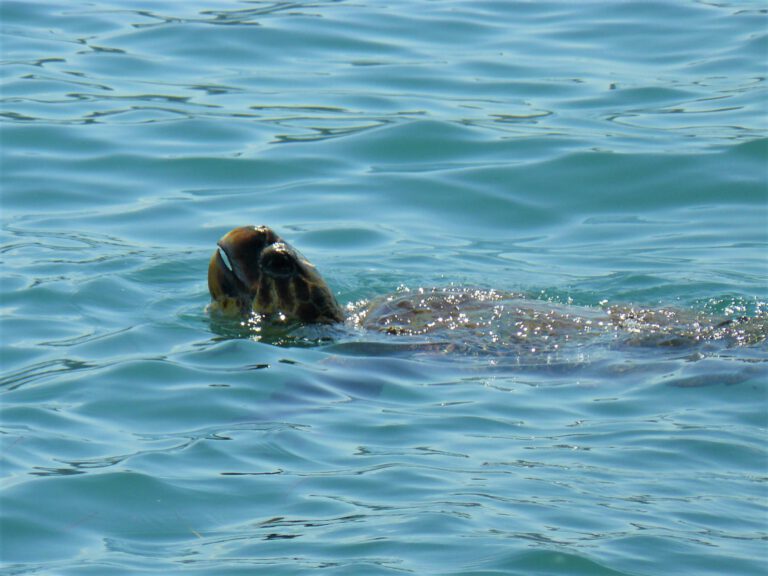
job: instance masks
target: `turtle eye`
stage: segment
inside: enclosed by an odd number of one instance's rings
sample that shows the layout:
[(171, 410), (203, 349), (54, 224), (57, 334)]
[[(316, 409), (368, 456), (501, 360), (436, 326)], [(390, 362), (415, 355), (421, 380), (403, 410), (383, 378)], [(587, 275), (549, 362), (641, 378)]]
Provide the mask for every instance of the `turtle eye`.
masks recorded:
[(225, 266), (230, 272), (234, 274), (233, 266), (232, 265), (229, 259), (229, 258), (223, 248), (219, 246), (218, 251), (219, 255)]
[(294, 256), (283, 249), (280, 248), (267, 251), (262, 258), (261, 264), (264, 270), (269, 274), (273, 276), (288, 276), (295, 272), (296, 265)]

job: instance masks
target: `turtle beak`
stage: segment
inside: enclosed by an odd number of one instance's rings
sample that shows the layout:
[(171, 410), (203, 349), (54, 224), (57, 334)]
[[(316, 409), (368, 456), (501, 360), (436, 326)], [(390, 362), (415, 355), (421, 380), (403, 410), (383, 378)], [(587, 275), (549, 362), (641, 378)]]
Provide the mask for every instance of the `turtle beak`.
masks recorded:
[(268, 227), (243, 226), (232, 230), (219, 240), (216, 251), (211, 257), (208, 276), (209, 290), (214, 301), (223, 301), (227, 299), (234, 299), (243, 307), (250, 307), (251, 302), (259, 287), (261, 275), (260, 259), (264, 248), (275, 242), (279, 237)]
[[(224, 268), (223, 272), (232, 276), (238, 280), (244, 287), (248, 288), (251, 282), (249, 278), (257, 277), (259, 273), (253, 274), (247, 274), (249, 264), (258, 267), (258, 257), (251, 262), (247, 261), (243, 261), (234, 257), (238, 252), (234, 250), (231, 242), (225, 241), (226, 237), (217, 243), (217, 252), (214, 256), (217, 266)], [(233, 256), (229, 255), (233, 252)]]

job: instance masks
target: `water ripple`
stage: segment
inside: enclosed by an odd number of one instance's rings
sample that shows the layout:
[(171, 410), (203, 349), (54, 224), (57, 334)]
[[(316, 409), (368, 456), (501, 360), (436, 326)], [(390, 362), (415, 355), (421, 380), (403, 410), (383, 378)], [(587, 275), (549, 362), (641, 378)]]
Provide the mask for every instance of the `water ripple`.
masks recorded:
[(6, 392), (11, 392), (23, 386), (48, 380), (59, 375), (86, 370), (95, 370), (99, 365), (89, 362), (72, 359), (56, 359), (33, 364), (22, 369), (3, 376), (0, 380), (0, 388), (5, 389)]
[[(438, 51), (415, 41), (408, 33), (419, 21), (407, 22), (391, 12), (383, 12), (384, 29), (370, 30), (382, 53), (393, 50), (397, 39), (411, 51), (412, 65), (404, 64), (402, 53), (390, 61), (364, 59), (368, 48), (349, 32), (349, 25), (365, 23), (336, 3), (271, 3), (254, 8), (231, 10), (200, 10), (197, 15), (164, 15), (147, 11), (85, 11), (89, 17), (105, 18), (134, 16), (154, 22), (129, 24), (131, 30), (66, 40), (74, 46), (70, 58), (50, 57), (25, 61), (36, 67), (47, 66), (55, 75), (26, 74), (15, 80), (25, 97), (15, 97), (15, 87), (5, 92), (3, 117), (8, 121), (72, 124), (179, 121), (206, 117), (205, 109), (217, 109), (225, 119), (247, 118), (248, 110), (284, 106), (287, 99), (303, 110), (325, 110), (324, 118), (346, 123), (345, 114), (329, 114), (335, 102), (379, 99), (403, 114), (402, 102), (418, 102), (416, 108), (435, 117), (446, 117), (494, 132), (529, 135), (535, 127), (547, 135), (572, 133), (576, 117), (587, 111), (590, 138), (602, 140), (609, 149), (620, 145), (621, 138), (649, 138), (655, 142), (672, 132), (682, 138), (748, 139), (766, 129), (752, 126), (763, 78), (757, 68), (752, 75), (726, 83), (717, 75), (707, 74), (708, 68), (717, 68), (720, 54), (737, 54), (743, 48), (734, 44), (712, 56), (698, 51), (699, 63), (678, 69), (673, 62), (663, 81), (642, 74), (601, 79), (582, 66), (553, 65), (545, 78), (540, 73), (549, 66), (513, 64), (505, 55), (521, 51), (517, 42), (497, 33), (487, 19), (499, 6), (477, 11), (462, 5), (459, 17), (431, 14), (432, 30), (495, 39), (491, 45), (498, 50), (494, 68), (453, 51)], [(197, 71), (180, 66), (176, 74), (187, 81), (174, 83), (174, 93), (146, 93), (138, 87), (149, 84), (170, 89), (167, 80), (121, 77), (108, 70), (89, 71), (84, 57), (90, 54), (120, 59), (157, 65), (134, 47), (141, 46), (147, 26), (174, 25), (174, 34), (199, 24), (222, 24), (239, 30), (227, 40), (243, 53), (256, 36), (272, 37), (272, 24), (260, 32), (259, 18), (289, 16), (296, 26), (315, 35), (315, 43), (331, 42), (335, 49), (349, 44), (352, 58), (333, 63), (321, 62), (320, 74), (352, 87), (342, 90), (312, 89), (308, 81), (295, 79), (288, 91), (278, 72), (254, 91), (255, 78), (227, 71), (215, 73), (215, 81), (199, 73), (210, 68), (205, 62)], [(550, 27), (529, 14), (531, 31), (521, 29), (524, 38), (535, 38), (535, 30), (542, 27), (563, 46), (573, 38), (592, 37), (594, 24), (588, 12), (584, 15), (571, 14), (577, 24), (568, 31)], [(367, 125), (338, 128), (313, 125), (314, 136), (273, 133), (270, 142), (312, 142), (328, 137), (354, 137)], [(666, 104), (658, 108), (637, 108), (638, 94), (664, 91), (668, 85), (682, 93), (677, 97), (669, 90)], [(56, 84), (95, 87), (102, 95), (73, 92), (58, 95), (57, 99), (28, 97), (31, 91), (49, 95)], [(640, 17), (630, 9), (617, 11), (618, 22), (629, 24)], [(731, 105), (709, 107), (713, 88), (720, 93), (719, 98), (738, 101)], [(713, 24), (712, 14), (693, 10), (691, 15), (708, 27)], [(578, 43), (576, 50), (593, 59), (592, 43)], [(499, 95), (493, 100), (467, 97), (477, 91)], [(127, 102), (124, 108), (104, 108), (111, 98)], [(376, 107), (366, 107), (359, 112), (376, 119)], [(177, 105), (168, 107), (146, 105), (159, 100)], [(180, 61), (181, 55), (172, 50), (164, 58)], [(482, 75), (468, 78), (464, 70), (483, 71)], [(307, 62), (320, 62), (316, 55), (306, 54)], [(312, 116), (305, 121), (316, 123), (323, 117)], [(62, 110), (52, 117), (52, 103)], [(421, 88), (423, 80), (430, 88), (430, 94)], [(254, 106), (253, 98), (268, 100)], [(530, 106), (532, 112), (514, 112)], [(543, 63), (553, 57), (544, 52)], [(382, 86), (377, 95), (370, 87)], [(88, 52), (76, 50), (85, 43)], [(515, 80), (498, 81), (506, 75)], [(103, 92), (116, 93), (105, 99)], [(354, 88), (361, 83), (365, 91)]]
[(714, 316), (766, 318), (765, 286), (766, 11), (748, 2), (506, 2), (502, 0), (422, 2), (193, 0), (151, 6), (116, 0), (87, 5), (2, 1), (0, 127), (2, 131), (1, 334), (2, 553), (5, 573), (290, 573), (321, 568), (330, 574), (588, 574), (657, 576), (675, 573), (762, 575), (765, 537), (765, 410), (768, 352), (765, 343), (730, 348), (710, 341), (691, 348), (625, 347), (602, 341), (562, 356), (468, 354), (462, 345), (427, 346), (361, 330), (280, 334), (258, 339), (243, 326), (225, 326), (206, 315), (206, 268), (217, 239), (236, 224), (272, 224), (317, 264), (342, 303), (369, 301), (405, 286), (486, 288), (525, 294), (544, 307), (632, 305), (646, 309), (671, 308)]

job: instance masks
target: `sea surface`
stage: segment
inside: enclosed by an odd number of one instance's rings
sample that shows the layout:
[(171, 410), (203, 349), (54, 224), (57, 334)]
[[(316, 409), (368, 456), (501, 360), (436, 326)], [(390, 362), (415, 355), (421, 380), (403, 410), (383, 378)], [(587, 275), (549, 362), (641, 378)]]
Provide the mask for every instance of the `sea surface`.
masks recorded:
[(525, 294), (539, 305), (664, 307), (721, 318), (765, 320), (768, 306), (768, 9), (760, 1), (684, 1), (340, 0), (288, 1), (3, 0), (0, 4), (2, 254), (0, 574), (65, 576), (152, 574), (503, 575), (700, 576), (765, 575), (768, 558), (768, 344), (715, 342), (673, 346), (565, 345), (558, 355), (515, 347), (469, 353), (460, 345), (432, 347), (361, 329), (329, 329), (316, 338), (231, 329), (208, 316), (206, 273), (217, 240), (234, 226), (268, 224), (316, 264), (343, 305), (410, 289), (467, 286)]

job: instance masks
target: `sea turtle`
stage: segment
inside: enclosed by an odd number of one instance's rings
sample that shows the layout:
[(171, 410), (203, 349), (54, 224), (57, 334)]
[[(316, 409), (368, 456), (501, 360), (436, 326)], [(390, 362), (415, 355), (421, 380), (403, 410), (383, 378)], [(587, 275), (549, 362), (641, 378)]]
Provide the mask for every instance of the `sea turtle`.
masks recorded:
[(765, 318), (731, 319), (672, 309), (641, 309), (628, 306), (587, 307), (558, 304), (504, 291), (458, 287), (406, 290), (368, 302), (342, 308), (316, 268), (293, 247), (267, 226), (245, 226), (234, 229), (221, 238), (209, 264), (208, 285), (212, 300), (209, 310), (215, 314), (233, 317), (256, 317), (267, 322), (309, 325), (345, 323), (352, 328), (372, 329), (381, 333), (422, 338), (432, 342), (453, 342), (448, 349), (467, 348), (503, 354), (507, 351), (524, 349), (530, 351), (556, 350), (567, 342), (593, 341), (598, 337), (630, 343), (676, 346), (705, 341), (721, 340), (733, 344), (749, 344), (765, 341), (767, 332)]

